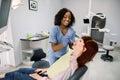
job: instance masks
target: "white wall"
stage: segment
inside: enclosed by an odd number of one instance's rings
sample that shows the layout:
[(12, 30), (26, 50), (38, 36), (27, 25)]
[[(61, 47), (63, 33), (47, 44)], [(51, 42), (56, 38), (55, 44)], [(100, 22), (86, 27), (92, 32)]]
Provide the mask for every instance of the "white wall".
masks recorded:
[[(73, 28), (76, 30), (77, 34), (82, 35), (80, 34), (86, 32), (87, 28), (87, 26), (83, 24), (83, 17), (84, 19), (87, 14), (88, 16), (89, 0), (51, 0), (37, 0), (38, 2), (38, 11), (33, 11), (29, 10), (28, 5), (28, 0), (21, 0), (23, 4), (19, 8), (15, 10), (11, 10), (11, 25), (12, 25), (14, 49), (16, 65), (19, 65), (21, 62), (20, 44), (20, 38), (24, 38), (25, 37), (27, 33), (32, 33), (32, 34), (36, 33), (40, 33), (42, 31), (49, 31), (53, 25), (54, 17), (56, 13), (57, 13), (60, 8), (64, 7), (68, 8), (72, 11), (75, 16), (76, 20), (76, 22)], [(110, 38), (111, 38), (111, 34), (115, 34), (114, 38), (115, 38), (118, 44), (119, 47), (120, 45), (120, 38), (118, 35), (120, 34), (119, 30), (120, 30), (119, 24), (120, 18), (119, 14), (120, 14), (119, 4), (120, 6), (120, 0), (92, 0), (92, 12), (99, 13), (97, 12), (102, 12), (107, 15), (106, 16), (107, 18), (106, 27), (111, 29), (111, 32), (105, 35), (105, 45)]]
[(14, 53), (16, 66), (20, 64), (22, 59), (22, 56), (20, 52), (20, 40), (21, 38), (25, 38), (25, 37), (27, 34), (28, 33), (32, 34), (39, 33), (42, 31), (49, 31), (53, 25), (54, 17), (55, 14), (57, 10), (59, 10), (61, 3), (60, 5), (60, 1), (56, 0), (52, 0), (52, 2), (49, 0), (36, 0), (38, 3), (38, 11), (35, 11), (29, 10), (28, 4), (28, 0), (21, 0), (23, 4), (24, 5), (20, 5), (20, 7), (15, 10), (11, 10), (11, 22), (13, 34), (13, 39), (14, 49)]
[[(115, 46), (120, 46), (120, 39), (119, 34), (120, 36), (120, 30), (119, 32), (120, 28), (119, 26), (120, 16), (119, 17), (120, 11), (119, 7), (120, 3), (120, 0), (90, 0), (92, 1), (91, 6), (91, 11), (95, 13), (103, 13), (105, 14), (107, 19), (106, 20), (106, 25), (105, 27), (110, 29), (111, 31), (109, 33), (105, 33), (104, 42), (104, 44), (109, 44), (109, 40), (112, 40), (110, 39), (117, 41), (117, 45)], [(70, 1), (66, 0), (62, 0), (63, 2), (63, 7), (66, 7), (71, 9), (75, 15), (76, 19), (76, 23), (74, 29), (75, 27), (76, 32), (81, 34), (81, 33), (85, 32), (86, 29), (84, 28), (86, 28), (84, 24), (83, 23), (82, 19), (88, 14), (89, 0), (68, 0)]]
[(89, 5), (89, 1), (87, 0), (68, 0), (70, 1), (66, 0), (62, 0), (63, 5), (61, 6), (64, 7), (65, 7), (69, 9), (73, 12), (74, 15), (76, 20), (75, 24), (73, 28), (74, 28), (78, 35), (82, 35), (80, 34), (83, 33), (87, 32), (87, 27), (83, 22), (83, 18), (85, 18), (88, 14)]

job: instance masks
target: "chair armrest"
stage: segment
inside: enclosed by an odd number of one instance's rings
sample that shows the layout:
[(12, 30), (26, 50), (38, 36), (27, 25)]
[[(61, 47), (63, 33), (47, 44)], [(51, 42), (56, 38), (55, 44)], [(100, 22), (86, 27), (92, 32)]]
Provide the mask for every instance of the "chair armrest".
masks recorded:
[(42, 50), (44, 49), (38, 48), (33, 50), (33, 55), (32, 55), (30, 60), (32, 61), (36, 61), (34, 62), (41, 60), (41, 59), (46, 57), (46, 53)]
[(81, 68), (74, 72), (74, 74), (67, 80), (78, 80), (84, 75), (88, 68), (86, 65), (83, 65)]
[(32, 68), (46, 68), (50, 67), (50, 65), (48, 61), (44, 60), (40, 60), (35, 62), (34, 62), (32, 66)]

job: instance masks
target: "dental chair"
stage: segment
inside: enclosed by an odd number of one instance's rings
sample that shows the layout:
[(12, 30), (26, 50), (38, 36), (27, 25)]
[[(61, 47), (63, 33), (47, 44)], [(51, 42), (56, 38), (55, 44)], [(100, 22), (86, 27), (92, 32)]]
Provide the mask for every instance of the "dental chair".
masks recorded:
[[(50, 66), (49, 62), (45, 60), (43, 60), (41, 59), (46, 57), (46, 55), (43, 51), (42, 49), (38, 48), (37, 50), (36, 48), (33, 52), (33, 54), (31, 58), (31, 61), (35, 61), (32, 66), (32, 68), (49, 68)], [(86, 65), (83, 65), (81, 68), (74, 72), (74, 74), (67, 80), (81, 80), (82, 76), (84, 75), (88, 68)], [(65, 57), (67, 57), (66, 55)]]

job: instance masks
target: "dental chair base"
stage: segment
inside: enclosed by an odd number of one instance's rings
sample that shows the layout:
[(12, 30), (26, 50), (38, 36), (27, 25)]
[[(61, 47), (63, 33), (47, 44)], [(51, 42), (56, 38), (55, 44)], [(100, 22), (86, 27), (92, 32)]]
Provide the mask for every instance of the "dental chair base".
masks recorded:
[(102, 56), (101, 54), (101, 59), (105, 61), (109, 61), (112, 62), (113, 61), (113, 57), (110, 55), (103, 54)]

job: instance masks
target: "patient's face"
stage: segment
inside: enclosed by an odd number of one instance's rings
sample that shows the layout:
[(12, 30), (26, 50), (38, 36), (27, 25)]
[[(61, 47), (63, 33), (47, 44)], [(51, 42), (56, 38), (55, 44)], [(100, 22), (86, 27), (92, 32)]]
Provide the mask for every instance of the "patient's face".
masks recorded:
[(84, 50), (84, 43), (83, 39), (79, 38), (81, 39), (78, 39), (74, 42), (73, 49), (75, 51), (83, 52)]

